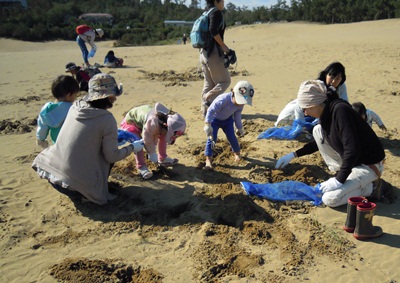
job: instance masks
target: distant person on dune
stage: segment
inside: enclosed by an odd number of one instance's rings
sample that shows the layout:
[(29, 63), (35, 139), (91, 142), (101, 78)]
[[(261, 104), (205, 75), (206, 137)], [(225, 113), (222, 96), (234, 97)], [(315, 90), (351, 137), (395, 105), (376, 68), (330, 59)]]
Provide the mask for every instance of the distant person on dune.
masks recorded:
[[(94, 42), (96, 37), (102, 38), (104, 34), (103, 30), (99, 28), (97, 29), (93, 29), (89, 26), (85, 25), (81, 25), (76, 27), (76, 33), (78, 34), (76, 40), (82, 52), (82, 56), (84, 61), (85, 67), (91, 66), (90, 65), (89, 60), (87, 59), (95, 56), (97, 49), (97, 47)], [(87, 42), (91, 47), (90, 53), (88, 50), (86, 46)]]
[(124, 60), (121, 58), (117, 58), (115, 55), (113, 50), (110, 50), (105, 57), (104, 62), (104, 66), (111, 68), (120, 67), (124, 66), (123, 65)]
[(89, 75), (79, 66), (72, 62), (71, 62), (67, 64), (66, 63), (66, 67), (65, 72), (67, 72), (71, 74), (78, 82), (80, 90), (83, 91), (88, 92), (88, 83), (90, 79)]

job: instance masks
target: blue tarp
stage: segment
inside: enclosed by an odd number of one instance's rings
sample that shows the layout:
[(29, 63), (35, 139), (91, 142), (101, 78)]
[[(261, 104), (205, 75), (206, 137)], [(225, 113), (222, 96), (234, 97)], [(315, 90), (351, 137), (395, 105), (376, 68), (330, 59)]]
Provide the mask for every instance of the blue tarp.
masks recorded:
[(278, 127), (274, 127), (270, 128), (263, 132), (258, 136), (258, 139), (266, 139), (270, 138), (283, 139), (291, 140), (297, 138), (302, 132), (304, 127), (308, 130), (312, 129), (312, 128), (316, 123), (315, 119), (316, 120), (318, 120), (311, 117), (307, 117), (306, 116), (306, 121), (294, 120), (292, 125), (290, 126)]
[(132, 143), (133, 142), (137, 140), (141, 140), (137, 136), (130, 132), (124, 130), (118, 129), (118, 144), (119, 146), (123, 145), (128, 142)]
[(250, 182), (242, 182), (240, 183), (244, 190), (245, 190), (246, 194), (275, 201), (291, 201), (296, 200), (311, 201), (311, 203), (317, 206), (322, 203), (322, 193), (320, 189), (320, 183), (316, 186), (310, 186), (301, 182), (295, 181), (285, 181), (278, 183), (254, 184)]

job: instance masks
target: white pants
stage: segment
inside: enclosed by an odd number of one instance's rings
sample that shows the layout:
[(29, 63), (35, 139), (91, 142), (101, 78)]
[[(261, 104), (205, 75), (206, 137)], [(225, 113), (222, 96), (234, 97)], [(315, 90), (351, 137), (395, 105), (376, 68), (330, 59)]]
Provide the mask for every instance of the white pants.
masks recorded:
[[(372, 182), (379, 178), (373, 169), (362, 163), (361, 165), (354, 167), (343, 185), (336, 190), (324, 193), (322, 197), (323, 203), (331, 207), (335, 207), (347, 204), (348, 198), (358, 196), (370, 196), (372, 192), (373, 188)], [(342, 161), (340, 156), (324, 139), (323, 131), (320, 124), (313, 128), (313, 135), (319, 150), (325, 162), (330, 170), (335, 172), (339, 171)], [(378, 163), (374, 164), (381, 174), (382, 174), (384, 168), (383, 161)]]

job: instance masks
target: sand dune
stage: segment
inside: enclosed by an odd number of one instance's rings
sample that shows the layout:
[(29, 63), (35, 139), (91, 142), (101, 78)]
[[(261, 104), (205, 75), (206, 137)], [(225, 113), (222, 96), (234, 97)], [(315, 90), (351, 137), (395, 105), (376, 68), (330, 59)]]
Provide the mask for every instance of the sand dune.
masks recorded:
[(385, 234), (379, 239), (361, 242), (342, 230), (346, 215), (345, 208), (314, 207), (306, 202), (281, 203), (251, 198), (245, 194), (238, 183), (246, 180), (257, 183), (296, 180), (314, 184), (330, 176), (318, 154), (294, 161), (286, 171), (273, 170), (277, 157), (301, 146), (302, 141), (256, 140), (259, 133), (272, 126), (281, 109), (295, 97), (302, 81), (315, 78), (324, 67), (334, 61), (341, 61), (346, 67), (349, 102), (361, 101), (380, 115), (389, 131), (384, 134), (375, 124), (374, 128), (383, 143), (387, 157), (386, 167), (383, 178), (397, 196), (400, 185), (400, 136), (399, 132), (400, 102), (400, 33), (400, 19), (350, 24), (326, 25), (303, 23), (281, 23), (234, 27), (226, 30), (226, 43), (237, 52), (238, 62), (232, 69), (232, 86), (241, 79), (250, 81), (256, 89), (252, 107), (246, 106), (243, 115), (246, 134), (240, 141), (245, 159), (236, 165), (223, 137), (217, 144), (216, 170), (205, 173), (203, 150), (205, 140), (199, 107), (202, 82), (198, 77), (198, 52), (189, 45), (114, 48), (111, 41), (99, 42), (95, 62), (102, 63), (104, 56), (111, 49), (126, 62), (126, 67), (118, 69), (101, 68), (124, 84), (124, 92), (111, 111), (119, 122), (124, 113), (134, 106), (161, 102), (184, 116), (188, 123), (188, 133), (167, 150), (170, 155), (179, 158), (180, 164), (172, 170), (158, 171), (154, 166), (155, 177), (143, 182), (134, 168), (133, 156), (116, 164), (110, 178), (112, 188), (118, 199), (103, 207), (81, 203), (80, 199), (71, 199), (55, 191), (29, 167), (40, 150), (35, 144), (35, 120), (42, 105), (51, 100), (50, 83), (57, 75), (64, 73), (64, 65), (71, 61), (81, 65), (82, 57), (75, 41), (32, 43), (0, 38), (0, 111), (1, 119), (0, 152), (2, 172), (0, 176), (1, 261), (0, 282), (135, 282), (400, 282), (400, 225), (400, 208), (398, 199), (388, 197), (378, 205), (373, 222), (382, 227)]

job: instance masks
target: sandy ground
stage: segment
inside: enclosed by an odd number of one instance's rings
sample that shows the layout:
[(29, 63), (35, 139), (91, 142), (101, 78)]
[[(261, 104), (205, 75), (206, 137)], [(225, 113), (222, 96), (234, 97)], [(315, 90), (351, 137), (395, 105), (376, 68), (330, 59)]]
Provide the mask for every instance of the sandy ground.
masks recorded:
[[(102, 207), (62, 195), (53, 189), (31, 169), (31, 163), (40, 150), (35, 144), (36, 117), (42, 105), (51, 100), (50, 83), (57, 75), (64, 73), (64, 65), (71, 60), (80, 65), (82, 60), (77, 43), (64, 41), (37, 43), (0, 39), (0, 113), (1, 117), (0, 152), (0, 218), (1, 282), (368, 282), (400, 282), (400, 208), (399, 203), (400, 147), (399, 121), (400, 111), (400, 19), (339, 25), (323, 25), (303, 23), (282, 23), (235, 27), (226, 31), (226, 43), (237, 52), (238, 64), (231, 69), (233, 85), (242, 78), (252, 83), (256, 91), (252, 107), (246, 106), (243, 113), (246, 136), (240, 139), (244, 159), (236, 165), (222, 134), (217, 144), (216, 168), (213, 172), (203, 171), (205, 137), (199, 108), (202, 83), (198, 73), (198, 52), (189, 45), (112, 48), (112, 42), (100, 42), (94, 62), (102, 63), (104, 56), (111, 49), (125, 61), (126, 67), (118, 69), (102, 69), (124, 84), (124, 94), (111, 110), (118, 122), (131, 107), (160, 102), (183, 115), (188, 123), (187, 134), (168, 149), (169, 155), (181, 161), (174, 169), (159, 171), (153, 167), (155, 175), (150, 181), (143, 181), (135, 170), (133, 155), (115, 165), (110, 178), (110, 189), (119, 196), (114, 202)], [(341, 229), (346, 217), (345, 206), (335, 209), (313, 206), (306, 202), (274, 202), (246, 196), (238, 183), (242, 181), (261, 183), (297, 180), (313, 185), (326, 179), (330, 176), (319, 154), (295, 160), (283, 171), (274, 169), (276, 158), (301, 146), (303, 141), (257, 140), (259, 133), (271, 127), (286, 103), (295, 98), (301, 81), (316, 78), (319, 72), (332, 61), (341, 61), (346, 67), (349, 102), (360, 101), (380, 115), (389, 131), (384, 134), (375, 124), (374, 128), (383, 143), (387, 157), (386, 168), (383, 177), (388, 188), (393, 187), (393, 195), (378, 204), (373, 223), (382, 227), (385, 235), (373, 240), (359, 241)]]

